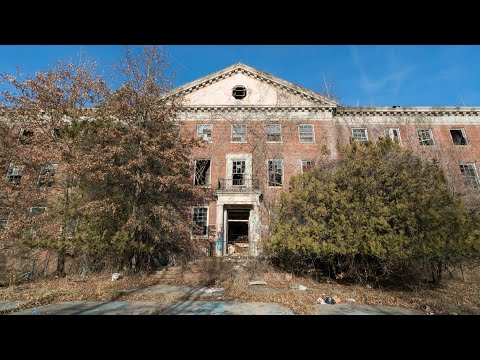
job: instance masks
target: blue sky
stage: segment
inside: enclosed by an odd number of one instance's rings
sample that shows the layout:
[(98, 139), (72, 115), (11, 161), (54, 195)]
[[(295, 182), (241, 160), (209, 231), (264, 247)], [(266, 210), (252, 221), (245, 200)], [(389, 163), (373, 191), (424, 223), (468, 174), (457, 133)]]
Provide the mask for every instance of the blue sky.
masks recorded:
[[(237, 62), (241, 62), (315, 91), (321, 90), (324, 76), (335, 83), (335, 90), (341, 98), (340, 103), (344, 105), (377, 106), (462, 106), (480, 106), (480, 46), (417, 45), (413, 46), (397, 45), (388, 46), (384, 45), (369, 46), (357, 45), (293, 45), (289, 46), (265, 45), (177, 45), (164, 46), (170, 54), (172, 63), (176, 69), (176, 85), (181, 85), (229, 66)], [(58, 45), (10, 46), (0, 45), (0, 72), (15, 72), (15, 68), (18, 64), (26, 73), (44, 69), (59, 59), (71, 58), (75, 59), (82, 50), (107, 69), (123, 52), (123, 46), (103, 45), (74, 45), (70, 46)]]

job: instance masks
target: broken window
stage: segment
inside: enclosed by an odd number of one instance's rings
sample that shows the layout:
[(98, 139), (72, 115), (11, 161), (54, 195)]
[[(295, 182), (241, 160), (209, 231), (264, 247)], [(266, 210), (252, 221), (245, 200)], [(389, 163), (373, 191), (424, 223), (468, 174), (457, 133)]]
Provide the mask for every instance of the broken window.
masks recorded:
[(8, 219), (0, 219), (0, 230), (1, 230), (7, 227), (8, 223)]
[(313, 124), (301, 124), (298, 126), (299, 136), (299, 141), (303, 143), (313, 142), (314, 141), (314, 137)]
[(19, 132), (19, 135), (25, 137), (32, 137), (33, 135), (33, 130), (22, 128), (21, 128)]
[(303, 173), (308, 171), (315, 165), (315, 161), (313, 160), (301, 160), (302, 170)]
[(241, 85), (238, 85), (234, 87), (232, 91), (232, 96), (236, 99), (242, 99), (246, 97), (247, 91), (245, 87)]
[(465, 130), (463, 129), (450, 129), (450, 132), (452, 139), (454, 145), (467, 145), (466, 135), (465, 134)]
[(266, 126), (267, 134), (267, 141), (270, 142), (280, 142), (282, 141), (281, 134), (281, 126), (278, 124), (270, 124)]
[(391, 140), (395, 142), (396, 141), (400, 144), (401, 144), (400, 131), (398, 128), (388, 128), (386, 129), (385, 130), (385, 136), (389, 137)]
[(39, 215), (45, 212), (47, 208), (45, 207), (31, 207), (28, 212), (29, 216), (34, 216)]
[(246, 161), (244, 160), (233, 160), (232, 163), (232, 185), (237, 185), (241, 186), (245, 185), (245, 177)]
[(10, 181), (12, 181), (17, 184), (19, 183), (22, 175), (21, 174), (24, 167), (24, 165), (20, 165), (12, 163), (10, 163), (8, 168), (7, 170), (6, 179)]
[(422, 129), (418, 130), (418, 135), (420, 143), (420, 145), (434, 145), (434, 141), (431, 129)]
[(208, 208), (206, 207), (194, 207), (193, 210), (193, 225), (192, 234), (196, 236), (205, 236), (207, 235), (208, 227)]
[(268, 186), (275, 186), (275, 187), (284, 185), (283, 184), (283, 160), (281, 159), (275, 159), (271, 160), (268, 160)]
[(352, 133), (353, 141), (364, 142), (368, 141), (367, 130), (367, 129), (362, 128), (358, 128), (356, 129), (352, 129)]
[(46, 186), (51, 186), (53, 183), (53, 176), (55, 175), (58, 165), (57, 163), (49, 163), (51, 164), (46, 164), (41, 167), (37, 180), (37, 186), (48, 185)]
[(61, 129), (59, 128), (53, 128), (52, 132), (52, 136), (56, 138), (61, 138), (62, 132), (61, 134)]
[(247, 131), (246, 124), (233, 124), (232, 127), (232, 142), (246, 142), (247, 140)]
[(476, 169), (474, 164), (460, 164), (460, 170), (464, 177), (464, 181), (466, 186), (474, 188), (480, 188), (480, 183)]
[(198, 124), (197, 127), (197, 137), (207, 142), (211, 142), (212, 136), (212, 131), (213, 125), (209, 124)]
[(195, 185), (210, 185), (210, 167), (211, 161), (208, 159), (203, 159), (199, 160), (195, 160)]

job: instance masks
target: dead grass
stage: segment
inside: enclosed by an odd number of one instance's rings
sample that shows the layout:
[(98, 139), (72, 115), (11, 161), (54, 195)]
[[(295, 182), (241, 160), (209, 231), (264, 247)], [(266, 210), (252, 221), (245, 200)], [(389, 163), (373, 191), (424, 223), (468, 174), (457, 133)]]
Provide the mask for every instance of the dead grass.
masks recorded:
[[(317, 282), (309, 278), (299, 277), (276, 271), (270, 267), (264, 266), (245, 267), (220, 265), (215, 266), (203, 264), (199, 267), (185, 271), (183, 279), (172, 283), (179, 285), (197, 285), (221, 287), (227, 289), (220, 300), (230, 300), (244, 302), (269, 302), (285, 306), (297, 314), (311, 314), (318, 298), (334, 297), (337, 303), (346, 303), (348, 298), (355, 299), (357, 304), (386, 305), (421, 310), (426, 305), (436, 314), (480, 314), (480, 275), (473, 271), (464, 282), (459, 278), (455, 278), (447, 283), (431, 289), (407, 290), (374, 289), (359, 285), (349, 285), (324, 279)], [(15, 300), (27, 301), (13, 310), (2, 310), (0, 314), (5, 314), (24, 309), (41, 306), (56, 302), (83, 300), (98, 301), (127, 300), (140, 301), (156, 301), (163, 304), (173, 303), (180, 300), (186, 300), (180, 295), (169, 295), (161, 296), (135, 293), (132, 289), (140, 289), (162, 282), (147, 274), (131, 276), (112, 282), (110, 273), (89, 276), (85, 281), (77, 281), (73, 278), (58, 278), (34, 282), (0, 289), (0, 301)], [(272, 293), (252, 293), (249, 280), (263, 280), (267, 282), (267, 287), (277, 291)], [(310, 289), (306, 291), (290, 289), (290, 286), (297, 286), (301, 284)], [(217, 295), (212, 295), (211, 299), (217, 299)]]

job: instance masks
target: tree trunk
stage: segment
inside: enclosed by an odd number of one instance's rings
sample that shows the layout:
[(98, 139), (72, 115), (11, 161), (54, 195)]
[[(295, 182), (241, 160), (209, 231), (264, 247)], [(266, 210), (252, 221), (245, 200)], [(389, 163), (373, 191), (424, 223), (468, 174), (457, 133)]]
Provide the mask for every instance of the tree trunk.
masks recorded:
[(57, 276), (62, 277), (66, 276), (65, 275), (65, 267), (66, 253), (65, 249), (61, 249), (63, 250), (59, 250), (58, 254), (57, 263), (57, 267), (56, 272)]

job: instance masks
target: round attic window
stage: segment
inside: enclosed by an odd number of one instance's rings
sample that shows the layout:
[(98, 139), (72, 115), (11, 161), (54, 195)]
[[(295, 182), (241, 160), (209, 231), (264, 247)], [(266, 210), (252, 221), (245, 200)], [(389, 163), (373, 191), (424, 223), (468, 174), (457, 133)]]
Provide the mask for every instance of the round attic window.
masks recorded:
[(238, 85), (233, 88), (232, 94), (235, 99), (242, 99), (246, 97), (246, 94), (247, 92), (245, 87), (241, 85)]

